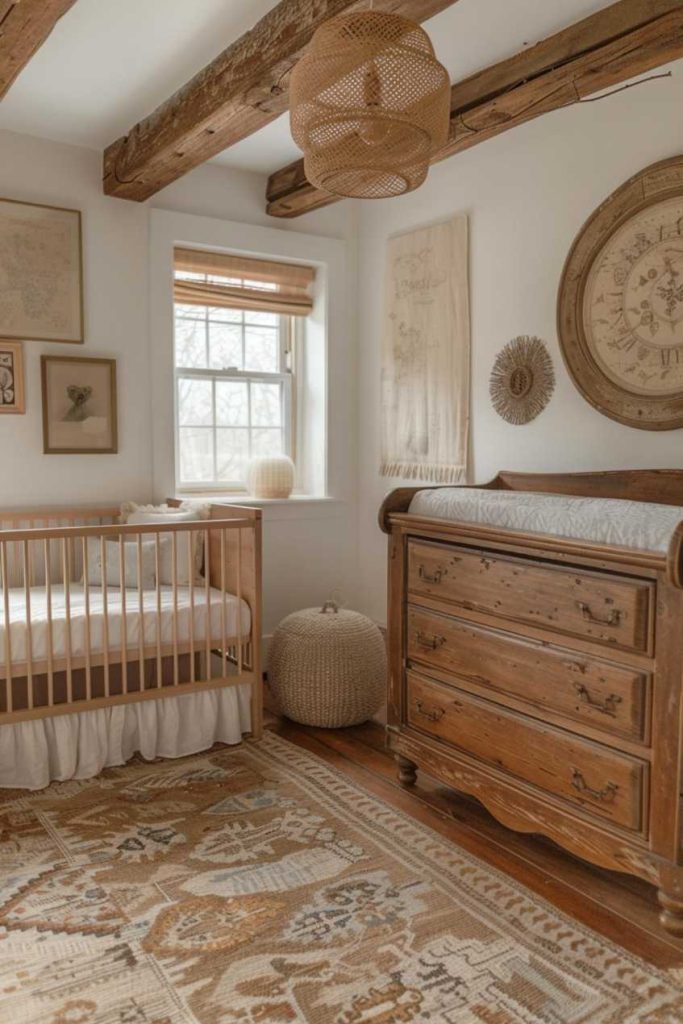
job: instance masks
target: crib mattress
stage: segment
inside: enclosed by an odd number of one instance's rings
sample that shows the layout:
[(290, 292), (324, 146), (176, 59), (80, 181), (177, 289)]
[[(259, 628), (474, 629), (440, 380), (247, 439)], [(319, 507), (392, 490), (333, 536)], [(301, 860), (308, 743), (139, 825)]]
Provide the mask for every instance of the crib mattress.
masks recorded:
[[(173, 586), (160, 586), (160, 610), (156, 590), (142, 591), (142, 602), (138, 590), (125, 589), (125, 641), (128, 648), (138, 648), (142, 631), (145, 646), (168, 645), (174, 641), (173, 618), (177, 606), (175, 634), (178, 644), (189, 644), (191, 631), (198, 651), (208, 635), (215, 645), (223, 637), (223, 608), (225, 604), (225, 637), (234, 639), (239, 633), (246, 641), (251, 627), (251, 615), (247, 604), (230, 595), (213, 588), (207, 592), (203, 585), (194, 587), (194, 615), (188, 587), (177, 587), (175, 601)], [(72, 658), (86, 657), (86, 608), (85, 587), (75, 583), (69, 587), (69, 615), (67, 619), (66, 592), (63, 585), (53, 585), (51, 594), (52, 654), (54, 659), (66, 657), (69, 641)], [(10, 588), (9, 592), (9, 632), (12, 663), (26, 662), (29, 648), (26, 593), (23, 588)], [(30, 645), (33, 661), (46, 661), (49, 641), (47, 593), (45, 587), (31, 587), (30, 592)], [(124, 636), (123, 596), (119, 588), (107, 588), (108, 647), (115, 661)], [(104, 594), (102, 588), (90, 586), (89, 591), (90, 619), (90, 650), (92, 654), (102, 653), (105, 646)], [(0, 606), (0, 670), (5, 666), (7, 627), (4, 607)]]
[(666, 552), (675, 528), (683, 519), (683, 507), (616, 499), (579, 497), (551, 494), (452, 487), (421, 490), (415, 495), (408, 510), (411, 514), (447, 520), (478, 524), (650, 551)]

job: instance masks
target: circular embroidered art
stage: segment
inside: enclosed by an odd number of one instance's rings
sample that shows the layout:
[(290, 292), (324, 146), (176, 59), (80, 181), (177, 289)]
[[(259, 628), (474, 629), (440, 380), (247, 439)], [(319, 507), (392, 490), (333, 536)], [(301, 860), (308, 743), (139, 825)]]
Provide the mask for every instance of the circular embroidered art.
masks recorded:
[(558, 306), (558, 329), (561, 351), (571, 376), (584, 397), (601, 413), (619, 422), (641, 429), (668, 430), (683, 427), (683, 226), (683, 157), (679, 156), (648, 167), (616, 190), (595, 212), (579, 234), (568, 257), (560, 286)]
[(528, 423), (537, 417), (549, 401), (555, 386), (555, 378), (551, 359), (544, 343), (537, 337), (521, 336), (510, 341), (496, 357), (490, 379), (490, 393), (493, 405), (497, 413), (508, 422), (517, 425)]

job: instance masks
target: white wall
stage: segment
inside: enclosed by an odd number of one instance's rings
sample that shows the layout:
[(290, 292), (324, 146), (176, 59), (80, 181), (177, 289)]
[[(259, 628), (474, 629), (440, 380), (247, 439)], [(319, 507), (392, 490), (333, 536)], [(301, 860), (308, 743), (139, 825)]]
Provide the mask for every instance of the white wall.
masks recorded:
[[(385, 621), (385, 539), (376, 526), (376, 514), (385, 492), (401, 483), (379, 477), (379, 387), (383, 297), (381, 293), (387, 237), (465, 210), (470, 216), (471, 253), (472, 367), (472, 481), (484, 482), (501, 469), (556, 471), (633, 467), (683, 467), (683, 431), (651, 432), (625, 427), (599, 414), (579, 394), (567, 374), (560, 354), (555, 323), (557, 289), (562, 267), (574, 237), (595, 207), (626, 179), (650, 163), (683, 152), (683, 62), (676, 63), (672, 79), (648, 83), (598, 102), (579, 105), (545, 116), (434, 167), (425, 186), (411, 196), (365, 205), (359, 223), (359, 533), (360, 607), (380, 621)], [(547, 342), (555, 367), (558, 387), (549, 406), (534, 423), (519, 427), (508, 425), (493, 412), (487, 389), (493, 359), (506, 342), (518, 334), (536, 334)]]
[[(0, 131), (0, 193), (2, 197), (81, 209), (83, 220), (85, 319), (86, 345), (24, 342), (27, 415), (0, 417), (0, 506), (17, 506), (106, 501), (122, 494), (151, 498), (151, 444), (146, 397), (149, 381), (147, 341), (147, 209), (138, 205), (108, 201), (97, 187), (99, 173), (97, 155), (85, 150)], [(119, 406), (119, 455), (93, 456), (42, 455), (40, 354), (117, 356)]]
[[(27, 397), (27, 415), (0, 417), (0, 508), (159, 499), (166, 497), (168, 477), (154, 487), (153, 411), (150, 399), (155, 372), (150, 345), (149, 316), (149, 240), (151, 207), (212, 218), (214, 229), (220, 231), (219, 220), (266, 227), (273, 231), (318, 236), (341, 240), (336, 245), (347, 250), (352, 290), (356, 279), (353, 206), (333, 207), (296, 222), (277, 222), (265, 215), (264, 177), (213, 165), (200, 168), (144, 205), (104, 197), (101, 186), (101, 155), (93, 151), (0, 131), (0, 197), (79, 208), (83, 215), (86, 342), (84, 346), (28, 342), (24, 344)], [(300, 508), (266, 506), (264, 513), (265, 631), (270, 632), (282, 615), (303, 605), (319, 603), (335, 591), (352, 604), (354, 599), (355, 531), (355, 337), (352, 329), (340, 339), (335, 351), (337, 397), (331, 472), (337, 501), (313, 503)], [(117, 358), (119, 411), (119, 455), (43, 455), (39, 361), (41, 354), (98, 355)], [(155, 426), (172, 438), (171, 418)], [(305, 258), (306, 246), (298, 240), (298, 258)], [(354, 308), (353, 291), (344, 300)]]

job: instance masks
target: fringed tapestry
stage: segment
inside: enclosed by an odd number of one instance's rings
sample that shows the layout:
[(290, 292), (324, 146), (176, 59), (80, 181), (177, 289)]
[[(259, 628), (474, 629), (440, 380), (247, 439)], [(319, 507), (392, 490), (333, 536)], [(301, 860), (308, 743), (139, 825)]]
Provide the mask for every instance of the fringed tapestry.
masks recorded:
[(382, 448), (381, 473), (385, 476), (455, 484), (467, 481), (469, 413), (470, 341), (468, 270), (468, 221), (464, 214), (450, 221), (389, 239), (386, 274), (386, 299), (382, 379)]

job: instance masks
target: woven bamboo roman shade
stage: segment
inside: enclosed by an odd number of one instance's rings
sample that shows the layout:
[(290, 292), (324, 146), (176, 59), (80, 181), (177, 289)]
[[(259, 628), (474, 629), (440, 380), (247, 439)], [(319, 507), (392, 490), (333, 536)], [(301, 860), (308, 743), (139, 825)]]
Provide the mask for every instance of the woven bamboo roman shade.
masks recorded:
[(254, 259), (233, 255), (177, 247), (174, 251), (174, 272), (206, 275), (209, 279), (223, 278), (223, 281), (187, 279), (176, 276), (174, 283), (174, 301), (180, 304), (275, 312), (283, 315), (308, 316), (313, 308), (310, 287), (315, 278), (315, 269), (309, 266)]

